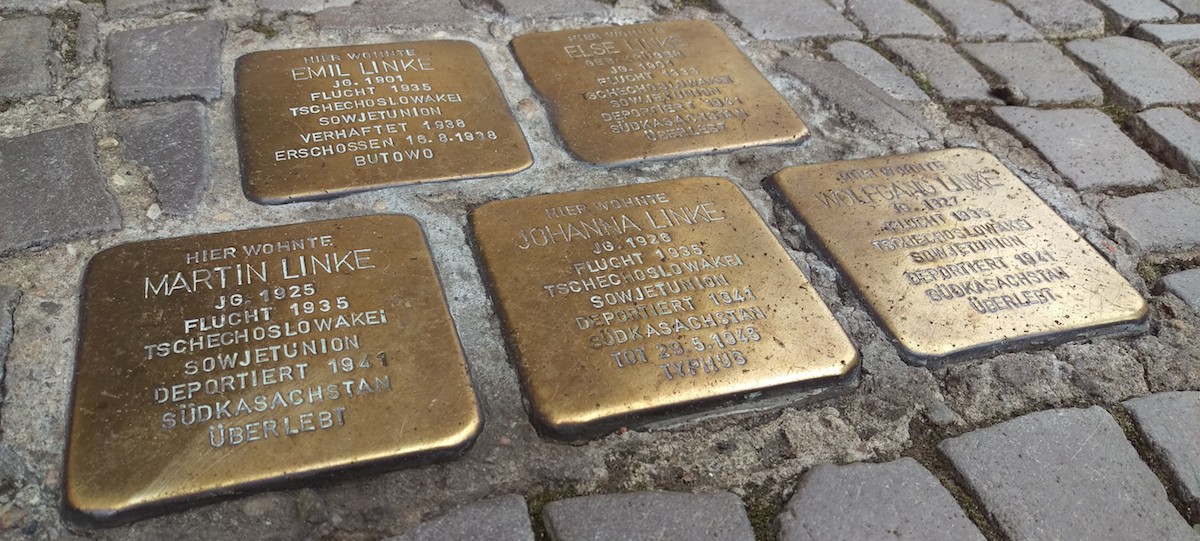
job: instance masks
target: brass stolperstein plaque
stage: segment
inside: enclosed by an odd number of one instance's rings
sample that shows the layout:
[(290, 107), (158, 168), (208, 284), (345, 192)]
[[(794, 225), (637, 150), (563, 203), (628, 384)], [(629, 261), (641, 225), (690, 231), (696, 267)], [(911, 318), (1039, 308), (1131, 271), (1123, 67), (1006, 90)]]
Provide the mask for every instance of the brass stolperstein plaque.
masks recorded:
[(809, 238), (833, 260), (898, 346), (902, 357), (913, 364), (934, 364), (997, 352), (1103, 334), (1144, 331), (1147, 307), (1143, 298), (1077, 233), (991, 154), (980, 150), (954, 149), (897, 156), (792, 167), (779, 172), (767, 183), (782, 196), (806, 228)]
[(859, 356), (839, 324), (740, 190), (724, 178), (703, 177), (494, 202), (479, 207), (471, 215), (472, 229), (537, 426), (549, 436), (570, 440), (601, 435), (619, 428), (671, 421), (721, 410), (760, 409), (782, 401), (835, 392), (856, 383)]
[(584, 161), (605, 165), (619, 165), (648, 159), (665, 158), (769, 144), (800, 142), (808, 130), (785, 100), (728, 37), (709, 21), (690, 20), (536, 33), (518, 37), (511, 42), (514, 53), (532, 86), (544, 98), (557, 128), (571, 152)]
[(250, 199), (269, 204), (326, 198), (371, 189), (405, 184), (516, 173), (533, 164), (528, 145), (478, 47), (466, 41), (426, 41), (255, 52), (240, 57), (236, 64), (236, 116), (245, 192)]
[(83, 286), (79, 346), (66, 458), (64, 498), (69, 517), (88, 523), (113, 524), (159, 512), (171, 505), (353, 468), (386, 467), (458, 455), (472, 443), (482, 424), (461, 348), (420, 225), (408, 216), (374, 216), (126, 244), (98, 253), (88, 267)]

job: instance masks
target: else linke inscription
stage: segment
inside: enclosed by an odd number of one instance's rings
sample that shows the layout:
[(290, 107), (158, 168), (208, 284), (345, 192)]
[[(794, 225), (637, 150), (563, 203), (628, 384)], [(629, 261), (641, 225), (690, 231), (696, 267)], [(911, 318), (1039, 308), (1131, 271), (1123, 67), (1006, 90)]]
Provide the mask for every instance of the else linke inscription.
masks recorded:
[(1144, 330), (1147, 306), (1144, 300), (1100, 254), (990, 153), (970, 149), (954, 149), (897, 156), (791, 167), (776, 174), (768, 183), (796, 213), (814, 244), (829, 256), (897, 344), (903, 357), (914, 364), (932, 364), (1082, 337)]
[(238, 59), (236, 67), (236, 102), (238, 135), (245, 191), (252, 200), (269, 204), (326, 198), (369, 189), (413, 183), (512, 174), (533, 164), (528, 145), (478, 47), (464, 41), (427, 41), (253, 52)]
[(171, 505), (352, 467), (384, 467), (456, 455), (471, 444), (482, 423), (459, 343), (420, 225), (407, 216), (374, 216), (126, 244), (98, 253), (87, 268), (82, 295), (81, 328), (67, 448), (64, 499), (69, 513), (86, 522), (112, 524), (161, 511)]
[(785, 100), (727, 36), (709, 21), (690, 20), (536, 33), (515, 38), (511, 46), (528, 80), (546, 103), (555, 124), (570, 151), (584, 161), (604, 165), (620, 165), (644, 160), (674, 157), (761, 145), (801, 142), (808, 130)]
[(543, 432), (561, 439), (577, 439), (727, 407), (743, 406), (755, 397), (797, 398), (797, 393), (827, 391), (851, 385), (857, 376), (858, 355), (848, 338), (786, 251), (737, 187), (723, 178), (703, 177), (494, 202), (479, 207), (471, 215), (473, 234), (537, 425)]

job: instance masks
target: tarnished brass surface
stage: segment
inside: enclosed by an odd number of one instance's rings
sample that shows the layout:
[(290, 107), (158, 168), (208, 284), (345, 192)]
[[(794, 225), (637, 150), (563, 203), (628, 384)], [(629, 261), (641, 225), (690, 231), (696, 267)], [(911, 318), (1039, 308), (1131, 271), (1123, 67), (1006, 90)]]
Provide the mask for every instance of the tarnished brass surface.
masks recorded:
[(665, 158), (760, 145), (799, 142), (807, 135), (807, 128), (784, 99), (728, 37), (709, 21), (689, 20), (535, 33), (518, 37), (511, 42), (515, 54), (530, 83), (545, 100), (557, 128), (571, 152), (584, 161), (605, 165), (617, 165), (649, 159)]
[(236, 63), (236, 100), (238, 132), (245, 192), (253, 200), (269, 204), (325, 198), (363, 190), (419, 182), (446, 180), (515, 173), (533, 164), (527, 143), (481, 53), (475, 45), (465, 41), (426, 41), (256, 52), (242, 56)]
[(1076, 337), (1143, 329), (1147, 308), (1145, 301), (1085, 240), (992, 155), (980, 150), (953, 149), (897, 156), (792, 167), (776, 173), (768, 184), (783, 197), (805, 226), (810, 238), (831, 258), (894, 339), (904, 357), (917, 364), (936, 363), (1031, 345), (1069, 340)]
[(766, 394), (838, 383), (857, 374), (858, 354), (825, 305), (738, 188), (724, 178), (702, 177), (494, 202), (472, 212), (472, 230), (538, 427), (555, 438), (576, 439), (733, 403)]
[(482, 424), (460, 345), (418, 222), (407, 216), (372, 216), (127, 244), (100, 252), (91, 262), (84, 280), (78, 355), (66, 461), (65, 506), (77, 519), (102, 523), (118, 522), (163, 510), (164, 506), (351, 467), (385, 467), (455, 455), (470, 445)]

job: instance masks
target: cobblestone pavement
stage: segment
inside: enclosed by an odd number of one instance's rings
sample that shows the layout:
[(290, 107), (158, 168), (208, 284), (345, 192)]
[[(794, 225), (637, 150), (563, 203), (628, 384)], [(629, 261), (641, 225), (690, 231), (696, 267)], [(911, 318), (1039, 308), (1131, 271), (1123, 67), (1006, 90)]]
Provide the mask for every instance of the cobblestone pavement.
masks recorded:
[[(0, 443), (0, 539), (200, 539), (695, 539), (1196, 539), (1200, 509), (1200, 246), (1200, 23), (1200, 3), (1189, 0), (559, 0), (106, 0), (0, 0), (0, 362), (3, 384)], [(70, 525), (60, 516), (63, 454), (82, 268), (98, 250), (131, 241), (368, 214), (399, 213), (417, 216), (426, 230), (481, 399), (486, 426), (476, 445), (458, 460), (296, 489), (254, 493), (110, 529), (90, 530)], [(789, 245), (789, 250), (863, 353), (862, 384), (847, 396), (809, 406), (690, 422), (672, 429), (620, 431), (582, 446), (542, 440), (529, 422), (495, 313), (466, 240), (466, 212), (490, 200), (697, 175), (729, 176)], [(760, 180), (785, 166), (958, 146), (992, 151), (1103, 254), (1151, 302), (1150, 331), (1136, 337), (1082, 341), (927, 369), (908, 366), (827, 262), (809, 252), (793, 221), (763, 190)], [(512, 176), (391, 188), (320, 202), (267, 207), (251, 203), (242, 195), (233, 129), (233, 65), (242, 54), (262, 50), (427, 39), (466, 39), (480, 46), (529, 141), (536, 164)], [(535, 31), (677, 19), (710, 19), (738, 44), (809, 125), (813, 137), (802, 145), (765, 147), (609, 169), (587, 166), (568, 155), (507, 47), (513, 37)]]

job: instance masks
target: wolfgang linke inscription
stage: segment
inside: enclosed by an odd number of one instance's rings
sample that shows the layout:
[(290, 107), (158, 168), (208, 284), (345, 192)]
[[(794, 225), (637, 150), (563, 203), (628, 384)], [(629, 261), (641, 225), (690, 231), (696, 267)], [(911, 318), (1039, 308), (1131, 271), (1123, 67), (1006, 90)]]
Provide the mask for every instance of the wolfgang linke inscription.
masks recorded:
[(160, 511), (172, 504), (352, 467), (382, 467), (455, 455), (471, 444), (482, 423), (461, 350), (420, 226), (406, 216), (374, 216), (126, 244), (100, 252), (87, 268), (83, 289), (79, 345), (66, 458), (65, 505), (74, 516), (90, 522), (113, 523)]
[(761, 145), (801, 142), (808, 130), (783, 98), (727, 36), (709, 21), (689, 20), (537, 33), (516, 37), (511, 46), (530, 83), (543, 98), (568, 148), (581, 159), (596, 164), (613, 165)]
[(795, 212), (815, 244), (830, 257), (893, 338), (905, 359), (916, 364), (937, 363), (1037, 344), (1051, 343), (1100, 334), (1144, 331), (1147, 308), (1144, 299), (1088, 243), (991, 154), (979, 150), (953, 149), (889, 157), (799, 166), (781, 170), (768, 183)]
[(318, 199), (370, 189), (419, 182), (458, 179), (515, 173), (532, 165), (532, 159), (527, 143), (478, 47), (466, 41), (427, 41), (256, 52), (240, 57), (236, 65), (238, 138), (246, 193), (252, 200), (268, 203)]
[(726, 179), (705, 177), (493, 202), (476, 209), (471, 216), (472, 229), (537, 425), (547, 434), (564, 439), (591, 437), (625, 426), (632, 427), (740, 404), (764, 396), (794, 397), (799, 393), (842, 388), (854, 383), (859, 357), (840, 326), (741, 191)]

